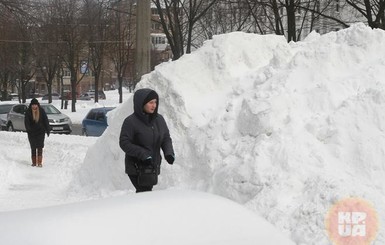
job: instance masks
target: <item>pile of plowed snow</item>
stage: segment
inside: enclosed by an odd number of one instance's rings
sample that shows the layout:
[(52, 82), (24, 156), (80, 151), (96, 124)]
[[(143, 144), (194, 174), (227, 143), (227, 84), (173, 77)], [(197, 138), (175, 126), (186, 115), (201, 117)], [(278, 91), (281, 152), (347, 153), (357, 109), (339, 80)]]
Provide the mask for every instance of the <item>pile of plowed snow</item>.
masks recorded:
[[(372, 203), (380, 216), (380, 223), (385, 223), (385, 150), (385, 31), (373, 30), (361, 23), (347, 29), (323, 35), (312, 33), (303, 42), (289, 43), (282, 36), (233, 33), (216, 36), (196, 51), (176, 61), (160, 65), (151, 73), (143, 77), (138, 87), (151, 87), (161, 95), (159, 111), (168, 122), (176, 152), (176, 163), (172, 166), (163, 163), (159, 189), (178, 188), (202, 190), (224, 196), (243, 204), (261, 214), (278, 228), (286, 232), (297, 244), (328, 244), (324, 221), (326, 213), (335, 202), (346, 197), (355, 196), (363, 198)], [(73, 186), (91, 194), (99, 195), (133, 188), (124, 173), (124, 153), (119, 149), (118, 141), (121, 124), (125, 117), (132, 113), (132, 98), (118, 108), (110, 118), (110, 126), (105, 133), (88, 152), (83, 166), (75, 178)], [(385, 243), (383, 228), (377, 238), (380, 243)]]

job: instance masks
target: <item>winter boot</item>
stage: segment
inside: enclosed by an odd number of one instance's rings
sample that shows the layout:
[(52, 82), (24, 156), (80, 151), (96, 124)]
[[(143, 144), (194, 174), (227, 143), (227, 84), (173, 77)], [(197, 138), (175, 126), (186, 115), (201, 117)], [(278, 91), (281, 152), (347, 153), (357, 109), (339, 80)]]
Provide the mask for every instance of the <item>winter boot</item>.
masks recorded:
[(39, 156), (38, 154), (37, 159), (37, 167), (42, 167), (42, 156)]
[(32, 165), (30, 166), (35, 167), (37, 162), (36, 156), (31, 156), (32, 161)]

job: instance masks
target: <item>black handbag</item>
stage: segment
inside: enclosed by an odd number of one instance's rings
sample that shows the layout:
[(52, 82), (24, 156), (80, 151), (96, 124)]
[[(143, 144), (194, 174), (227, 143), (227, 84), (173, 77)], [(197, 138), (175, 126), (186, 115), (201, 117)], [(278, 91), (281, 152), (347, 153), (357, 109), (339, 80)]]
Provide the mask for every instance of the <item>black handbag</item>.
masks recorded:
[(151, 166), (140, 166), (138, 169), (138, 185), (141, 186), (152, 186), (157, 184), (158, 182), (158, 175), (156, 170), (157, 169)]

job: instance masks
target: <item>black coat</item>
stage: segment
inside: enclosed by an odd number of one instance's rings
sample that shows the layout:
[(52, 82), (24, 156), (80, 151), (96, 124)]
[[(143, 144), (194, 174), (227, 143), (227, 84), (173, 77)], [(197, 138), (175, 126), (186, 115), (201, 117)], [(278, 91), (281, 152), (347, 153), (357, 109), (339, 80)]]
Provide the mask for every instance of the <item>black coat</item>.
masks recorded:
[(36, 123), (33, 119), (31, 106), (30, 105), (25, 114), (25, 118), (24, 121), (26, 130), (28, 134), (28, 138), (30, 143), (31, 148), (42, 148), (44, 147), (44, 143), (45, 133), (49, 134), (50, 132), (50, 127), (49, 123), (48, 118), (44, 110), (40, 106), (38, 107), (40, 111), (40, 117), (38, 122)]
[(146, 159), (151, 156), (153, 161), (153, 164), (157, 166), (157, 172), (160, 173), (160, 166), (162, 158), (159, 150), (162, 149), (164, 155), (174, 155), (174, 152), (172, 142), (167, 125), (163, 117), (159, 114), (157, 112), (159, 104), (159, 100), (157, 98), (157, 106), (155, 112), (149, 115), (143, 112), (143, 103), (148, 94), (154, 90), (146, 89), (141, 89), (136, 91), (134, 97), (134, 113), (129, 116), (125, 119), (121, 128), (120, 139), (119, 143), (122, 150), (126, 153), (125, 160), (125, 172), (129, 175), (137, 175), (137, 167)]

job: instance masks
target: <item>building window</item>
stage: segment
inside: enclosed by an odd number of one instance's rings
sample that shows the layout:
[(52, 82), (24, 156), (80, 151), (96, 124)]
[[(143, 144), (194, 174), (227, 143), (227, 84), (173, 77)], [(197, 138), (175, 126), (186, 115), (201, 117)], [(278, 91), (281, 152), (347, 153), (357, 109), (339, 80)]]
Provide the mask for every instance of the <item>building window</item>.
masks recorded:
[(158, 23), (152, 23), (151, 26), (152, 30), (157, 31), (161, 31), (162, 29), (162, 25)]
[(166, 38), (164, 37), (152, 37), (152, 42), (154, 45), (161, 44), (166, 44)]

